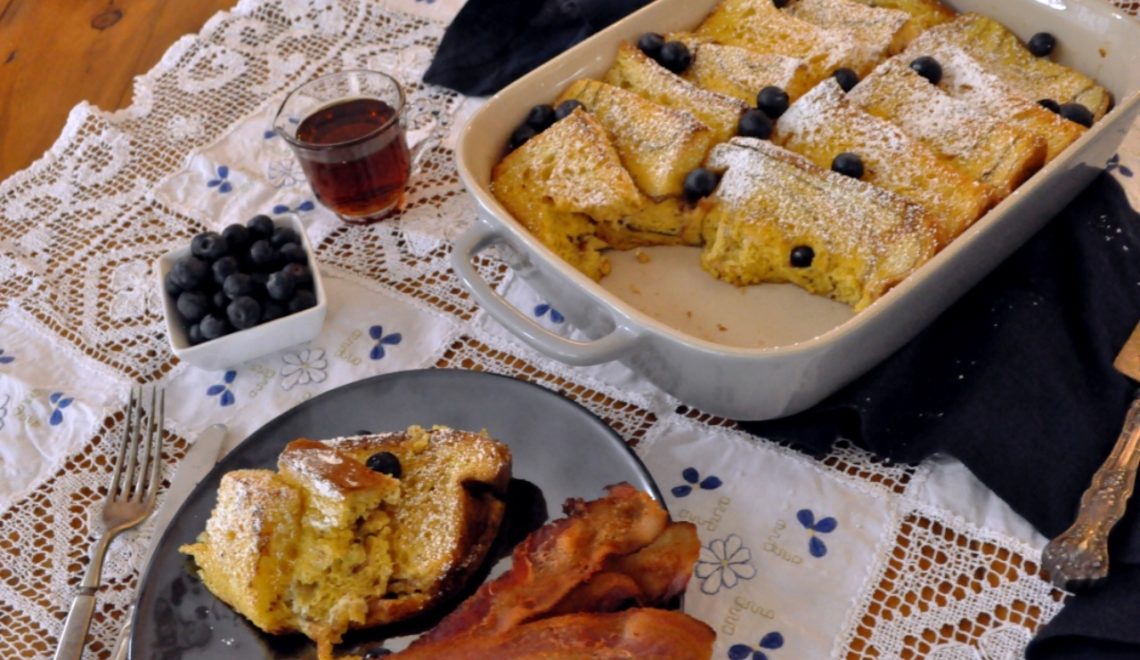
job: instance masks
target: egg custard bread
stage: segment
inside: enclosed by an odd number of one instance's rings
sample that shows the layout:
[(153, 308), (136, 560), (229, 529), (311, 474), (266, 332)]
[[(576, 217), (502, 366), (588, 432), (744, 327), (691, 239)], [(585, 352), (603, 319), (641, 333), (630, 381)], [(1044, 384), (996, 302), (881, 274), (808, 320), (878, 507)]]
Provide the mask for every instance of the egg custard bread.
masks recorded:
[(900, 52), (922, 31), (910, 14), (899, 10), (874, 7), (860, 3), (855, 0), (793, 0), (783, 8), (789, 14), (819, 27), (849, 31), (861, 42), (868, 45), (877, 58), (888, 56)]
[(693, 54), (692, 65), (682, 74), (684, 78), (705, 89), (736, 98), (749, 105), (754, 104), (759, 90), (769, 86), (776, 86), (784, 89), (793, 101), (805, 92), (815, 83), (809, 71), (801, 59), (783, 55), (758, 53), (743, 47), (718, 44), (686, 33), (668, 35), (669, 39), (684, 42)]
[(610, 270), (609, 261), (600, 251), (609, 246), (595, 235), (598, 221), (617, 220), (635, 214), (644, 204), (643, 196), (622, 164), (604, 129), (592, 114), (580, 109), (559, 121), (509, 154), (492, 169), (491, 187), (494, 195), (531, 234), (578, 270), (597, 281)]
[(899, 10), (910, 14), (920, 32), (940, 24), (953, 20), (957, 13), (938, 0), (855, 0), (863, 4), (874, 7)]
[(611, 247), (624, 250), (647, 246), (699, 246), (701, 242), (701, 225), (710, 205), (705, 198), (691, 202), (683, 198), (668, 197), (660, 200), (645, 199), (641, 209), (614, 222), (599, 222), (596, 227), (596, 237)]
[(641, 50), (624, 41), (619, 47), (615, 60), (603, 78), (603, 82), (632, 92), (659, 105), (688, 112), (710, 128), (714, 142), (722, 142), (735, 135), (740, 117), (750, 106), (741, 100), (701, 88), (674, 74), (644, 54)]
[[(277, 634), (299, 631), (315, 641), (320, 659), (332, 658), (332, 648), (346, 631), (403, 620), (428, 609), (461, 588), (482, 563), (502, 521), (511, 463), (508, 447), (484, 435), (440, 427), (429, 430), (414, 426), (403, 432), (321, 441), (299, 439), (290, 443), (278, 458), (278, 470), (237, 470), (222, 476), (216, 506), (197, 541), (179, 549), (192, 557), (207, 588), (265, 632)], [(371, 469), (366, 462), (379, 455), (386, 473)]]
[(834, 159), (841, 153), (856, 153), (866, 168), (862, 180), (898, 194), (925, 207), (939, 220), (938, 240), (941, 246), (947, 244), (993, 205), (994, 199), (989, 186), (973, 180), (894, 124), (864, 111), (848, 100), (835, 79), (822, 82), (794, 103), (778, 121), (773, 138), (777, 143), (805, 156), (822, 168), (830, 168)]
[(1045, 163), (1046, 145), (1044, 139), (999, 119), (962, 100), (954, 98), (914, 71), (904, 58), (895, 57), (885, 61), (847, 93), (847, 98), (868, 112), (898, 125), (903, 131), (925, 143), (975, 180), (992, 186), (999, 198), (1004, 198)]
[(959, 47), (943, 43), (926, 42), (920, 37), (899, 57), (907, 61), (925, 55), (933, 57), (941, 64), (942, 76), (938, 87), (953, 96), (996, 118), (1027, 131), (1046, 142), (1046, 162), (1052, 160), (1087, 130), (1084, 126), (1066, 119), (1018, 93), (998, 76), (988, 71), (975, 59)]
[(809, 160), (764, 140), (736, 138), (713, 149), (707, 167), (723, 173), (703, 229), (705, 244), (701, 254), (701, 267), (717, 278), (740, 285), (768, 282), (791, 282), (809, 291), (863, 309), (933, 256), (938, 247), (938, 225), (923, 207), (865, 182), (817, 167)]
[(876, 64), (875, 53), (848, 31), (822, 28), (777, 9), (771, 0), (722, 0), (695, 31), (695, 35), (723, 44), (744, 47), (757, 53), (795, 57), (802, 60), (808, 68), (812, 84), (829, 76), (836, 68), (849, 67), (862, 76)]
[(918, 49), (928, 49), (937, 44), (953, 45), (965, 50), (990, 72), (998, 76), (1019, 94), (1033, 101), (1050, 98), (1060, 104), (1073, 102), (1081, 104), (1092, 113), (1094, 121), (1100, 119), (1110, 109), (1112, 102), (1111, 93), (1084, 74), (1043, 57), (1035, 57), (1011, 31), (997, 21), (978, 14), (964, 13), (952, 21), (927, 30), (913, 45)]
[(579, 101), (604, 127), (624, 166), (642, 192), (654, 198), (682, 195), (685, 176), (702, 162), (714, 142), (713, 131), (689, 112), (663, 106), (624, 89), (598, 81), (583, 79), (572, 82), (557, 100), (556, 105), (569, 100)]

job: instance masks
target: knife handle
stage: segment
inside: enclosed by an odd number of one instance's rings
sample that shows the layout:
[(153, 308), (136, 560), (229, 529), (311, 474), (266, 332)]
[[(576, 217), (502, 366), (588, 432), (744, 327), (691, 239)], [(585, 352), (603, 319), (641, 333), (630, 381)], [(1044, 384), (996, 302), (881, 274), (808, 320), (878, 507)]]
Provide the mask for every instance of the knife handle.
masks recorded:
[(1140, 463), (1140, 395), (1133, 400), (1126, 417), (1124, 427), (1109, 457), (1093, 476), (1091, 484), (1082, 496), (1076, 520), (1070, 528), (1047, 544), (1042, 555), (1043, 568), (1049, 573), (1053, 584), (1063, 589), (1074, 589), (1093, 585), (1107, 577), (1109, 564), (1108, 539), (1110, 532), (1124, 514), (1134, 487), (1138, 463)]

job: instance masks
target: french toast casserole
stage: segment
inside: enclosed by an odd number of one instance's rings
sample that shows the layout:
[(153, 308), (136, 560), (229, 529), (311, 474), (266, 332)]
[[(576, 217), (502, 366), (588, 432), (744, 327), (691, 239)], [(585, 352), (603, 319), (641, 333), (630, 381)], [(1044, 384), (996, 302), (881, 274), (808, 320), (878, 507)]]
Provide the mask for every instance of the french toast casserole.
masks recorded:
[(1042, 31), (1025, 42), (993, 19), (973, 13), (959, 14), (936, 0), (722, 0), (702, 22), (687, 32), (649, 33), (619, 47), (610, 68), (596, 79), (575, 79), (547, 104), (536, 105), (515, 132), (491, 176), (491, 192), (531, 234), (581, 272), (598, 281), (611, 270), (606, 250), (668, 245), (693, 246), (706, 273), (736, 285), (786, 281), (861, 311), (941, 250), (1079, 137), (1112, 107), (1111, 93), (1087, 76), (1049, 59), (1058, 37)]

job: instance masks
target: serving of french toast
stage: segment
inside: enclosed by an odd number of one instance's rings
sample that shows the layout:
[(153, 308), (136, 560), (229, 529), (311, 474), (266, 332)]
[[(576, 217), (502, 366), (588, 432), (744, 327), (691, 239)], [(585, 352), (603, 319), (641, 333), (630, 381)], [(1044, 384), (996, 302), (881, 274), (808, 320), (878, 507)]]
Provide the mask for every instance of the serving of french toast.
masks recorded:
[(491, 192), (529, 232), (579, 271), (598, 281), (612, 270), (606, 252), (654, 246), (690, 246), (699, 251), (701, 268), (714, 277), (735, 284), (790, 283), (861, 310), (873, 303), (954, 240), (1077, 139), (1112, 107), (1112, 94), (1089, 77), (1049, 59), (1059, 37), (1042, 32), (1024, 42), (997, 21), (973, 13), (957, 13), (937, 0), (722, 0), (701, 23), (684, 32), (645, 33), (634, 43), (622, 43), (602, 76), (570, 82), (557, 97), (535, 107), (511, 137), (507, 155), (492, 169)]

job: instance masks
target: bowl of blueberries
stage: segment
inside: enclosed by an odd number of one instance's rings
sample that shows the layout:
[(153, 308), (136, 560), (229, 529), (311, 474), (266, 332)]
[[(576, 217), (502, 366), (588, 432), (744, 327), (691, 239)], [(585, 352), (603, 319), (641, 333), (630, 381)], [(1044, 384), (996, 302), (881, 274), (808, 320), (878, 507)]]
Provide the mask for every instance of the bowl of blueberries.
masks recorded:
[(168, 253), (159, 258), (157, 271), (162, 289), (168, 337), (174, 354), (190, 364), (207, 369), (223, 369), (314, 338), (319, 334), (327, 309), (327, 299), (303, 224), (293, 214), (274, 218), (259, 214), (244, 224), (229, 224), (222, 232), (207, 231), (194, 236), (189, 246)]

